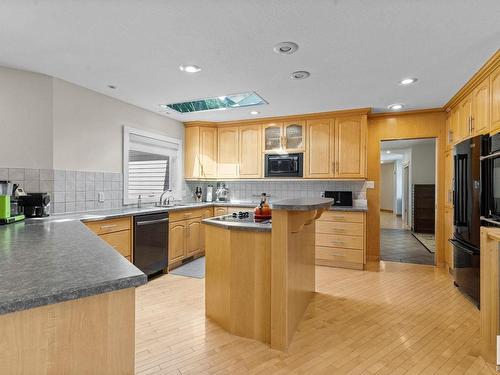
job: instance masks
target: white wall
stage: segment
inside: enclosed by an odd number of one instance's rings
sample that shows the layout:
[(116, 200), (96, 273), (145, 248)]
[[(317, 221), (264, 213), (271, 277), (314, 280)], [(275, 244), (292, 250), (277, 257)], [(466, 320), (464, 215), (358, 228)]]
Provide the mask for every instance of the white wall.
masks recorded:
[(52, 78), (44, 75), (0, 67), (0, 167), (37, 168), (35, 169), (51, 168), (53, 161), (53, 151), (52, 102)]
[(53, 84), (54, 100), (53, 98), (54, 118), (54, 169), (93, 170), (109, 172), (122, 172), (122, 143), (123, 125), (150, 131), (167, 136), (183, 140), (184, 136), (184, 127), (180, 122), (167, 118), (73, 84), (55, 78)]
[(20, 168), (81, 170), (111, 172), (122, 172), (122, 129), (125, 125), (180, 139), (184, 139), (184, 126), (179, 122), (70, 83), (41, 74), (0, 67), (0, 167)]
[(389, 163), (385, 162), (384, 164), (381, 164), (381, 183), (380, 192), (381, 196), (380, 201), (380, 209), (387, 210), (394, 211), (394, 163)]
[(436, 163), (435, 154), (435, 142), (430, 143), (416, 144), (412, 146), (412, 184), (435, 184)]

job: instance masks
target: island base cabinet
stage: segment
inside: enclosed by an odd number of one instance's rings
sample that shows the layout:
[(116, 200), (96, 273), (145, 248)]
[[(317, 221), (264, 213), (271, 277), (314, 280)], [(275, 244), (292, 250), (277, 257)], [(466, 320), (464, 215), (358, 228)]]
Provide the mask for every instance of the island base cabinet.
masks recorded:
[(11, 313), (0, 315), (0, 373), (7, 374), (134, 374), (135, 359), (135, 288), (121, 290)]
[(271, 251), (271, 233), (231, 230), (205, 225), (206, 231), (206, 258), (205, 299), (206, 315), (232, 334), (258, 340), (270, 344), (271, 326), (270, 318), (271, 310), (271, 267), (270, 263)]

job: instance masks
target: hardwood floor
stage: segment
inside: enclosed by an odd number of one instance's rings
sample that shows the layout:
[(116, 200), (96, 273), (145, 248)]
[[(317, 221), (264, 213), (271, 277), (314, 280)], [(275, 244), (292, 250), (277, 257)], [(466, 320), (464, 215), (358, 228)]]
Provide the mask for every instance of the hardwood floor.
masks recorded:
[(136, 324), (136, 374), (453, 374), (489, 374), (495, 372), (478, 355), (479, 325), (479, 311), (453, 287), (451, 278), (445, 270), (427, 266), (386, 262), (382, 262), (380, 271), (360, 271), (317, 267), (317, 292), (296, 332), (287, 354), (272, 350), (265, 343), (230, 335), (204, 317), (204, 280), (172, 275), (165, 275), (137, 289)]

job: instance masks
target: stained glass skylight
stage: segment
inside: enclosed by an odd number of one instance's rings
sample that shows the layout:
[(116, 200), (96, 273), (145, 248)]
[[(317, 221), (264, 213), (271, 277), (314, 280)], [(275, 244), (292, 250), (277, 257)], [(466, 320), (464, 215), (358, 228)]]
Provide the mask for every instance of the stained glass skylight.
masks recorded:
[(209, 98), (189, 101), (185, 102), (163, 105), (166, 109), (167, 107), (180, 113), (190, 113), (203, 111), (220, 110), (233, 108), (254, 106), (259, 105), (266, 104), (268, 103), (255, 92), (246, 92), (244, 93), (234, 94), (223, 96)]

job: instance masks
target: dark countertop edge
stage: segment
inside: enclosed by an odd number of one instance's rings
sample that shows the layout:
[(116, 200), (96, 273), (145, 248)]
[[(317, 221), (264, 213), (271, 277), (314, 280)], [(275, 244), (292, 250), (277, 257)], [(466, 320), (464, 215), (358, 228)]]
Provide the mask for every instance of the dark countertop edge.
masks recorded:
[(249, 223), (227, 222), (222, 222), (210, 219), (202, 219), (202, 223), (230, 230), (252, 231), (257, 232), (271, 232), (272, 228), (271, 224), (257, 224)]
[(324, 198), (318, 199), (310, 198), (312, 199), (304, 198), (293, 198), (291, 199), (285, 199), (271, 204), (272, 209), (282, 210), (297, 211), (306, 211), (325, 208), (326, 209), (330, 209), (334, 199)]
[(144, 274), (137, 275), (105, 282), (93, 285), (87, 287), (70, 290), (63, 290), (56, 292), (58, 293), (42, 296), (34, 297), (30, 299), (15, 300), (4, 303), (0, 305), (0, 315), (22, 311), (63, 302), (70, 301), (129, 288), (134, 288), (146, 284), (147, 280), (147, 276)]

